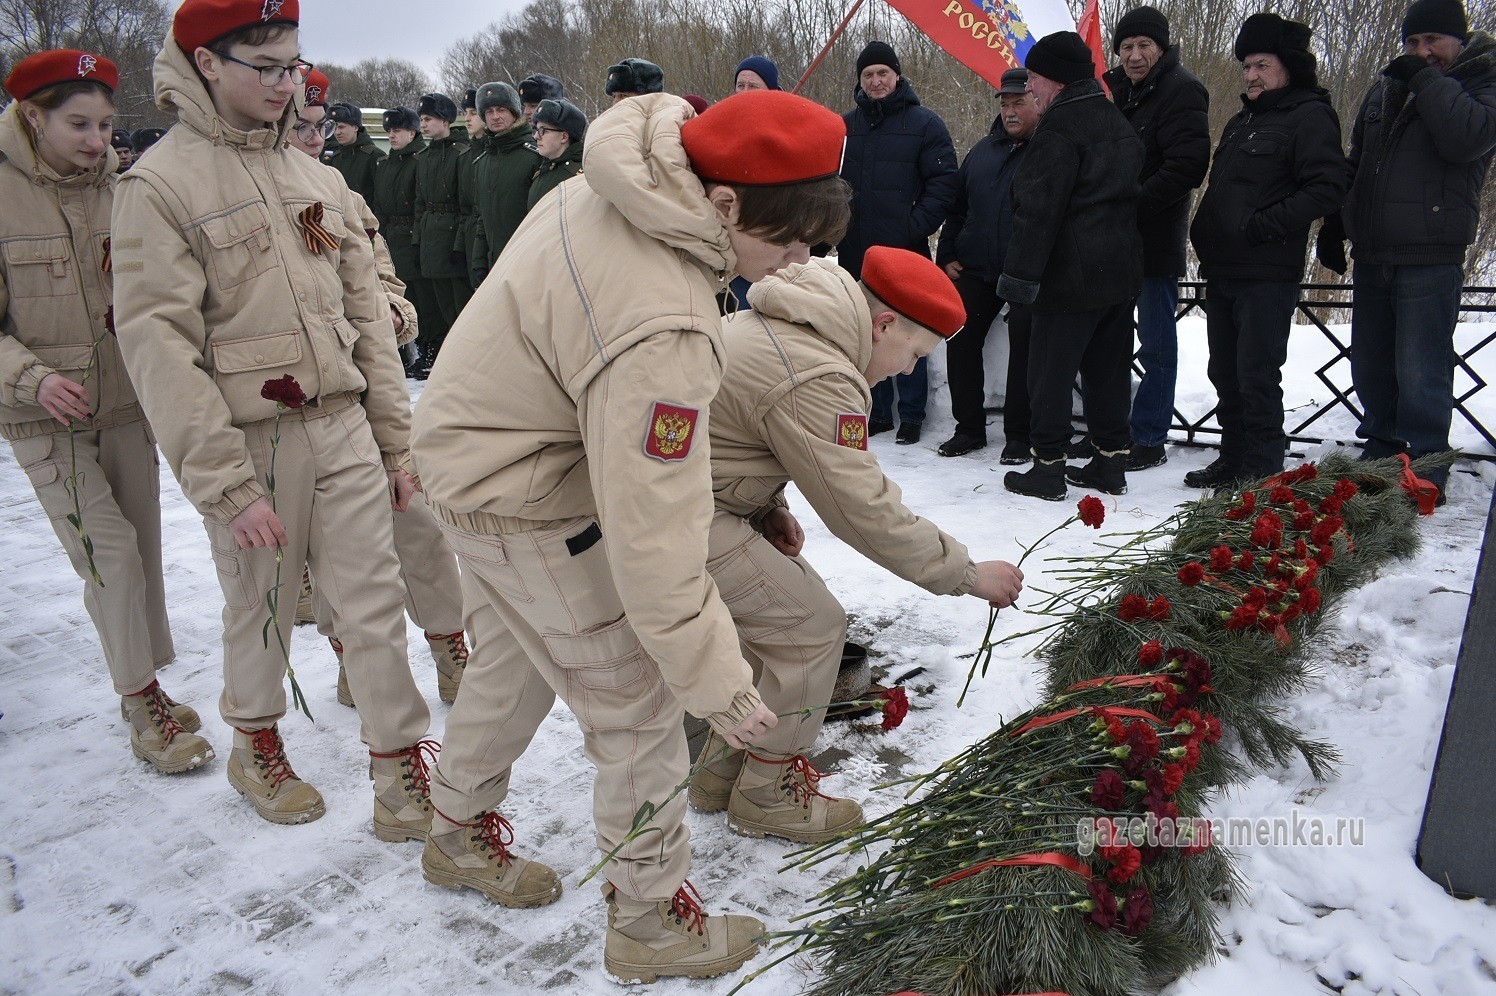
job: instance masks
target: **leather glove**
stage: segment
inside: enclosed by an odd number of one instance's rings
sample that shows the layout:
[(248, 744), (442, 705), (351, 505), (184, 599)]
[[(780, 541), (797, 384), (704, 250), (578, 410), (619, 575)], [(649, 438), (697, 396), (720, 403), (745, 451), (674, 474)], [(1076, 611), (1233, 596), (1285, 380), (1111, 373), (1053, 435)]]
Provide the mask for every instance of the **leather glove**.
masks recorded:
[(1316, 242), (1316, 257), (1323, 266), (1335, 273), (1343, 276), (1347, 272), (1348, 262), (1345, 247), (1346, 234), (1340, 214), (1325, 218), (1319, 231)]
[(1405, 54), (1394, 59), (1382, 70), (1382, 75), (1409, 84), (1417, 74), (1430, 67), (1430, 63), (1420, 56)]

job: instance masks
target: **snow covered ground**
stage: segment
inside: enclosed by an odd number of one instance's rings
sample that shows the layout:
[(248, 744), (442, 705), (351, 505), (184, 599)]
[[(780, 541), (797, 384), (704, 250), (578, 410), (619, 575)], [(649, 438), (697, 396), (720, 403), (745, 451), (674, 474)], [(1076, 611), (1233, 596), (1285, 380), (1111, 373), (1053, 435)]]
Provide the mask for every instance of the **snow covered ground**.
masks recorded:
[[(559, 704), (518, 769), (507, 807), (523, 850), (559, 869), (568, 890), (554, 906), (514, 912), (424, 883), (418, 844), (386, 845), (372, 837), (366, 763), (354, 713), (335, 704), (333, 654), (309, 627), (297, 628), (292, 652), (318, 721), (289, 716), (282, 725), (295, 769), (327, 797), (328, 815), (307, 827), (277, 827), (260, 820), (223, 779), (230, 734), (218, 716), (220, 595), (199, 518), (163, 473), (167, 583), (179, 659), (162, 676), (172, 696), (198, 707), (219, 758), (198, 773), (161, 777), (134, 759), (75, 580), (7, 446), (0, 448), (0, 529), (5, 537), (0, 653), (0, 993), (611, 992), (600, 964), (605, 911), (597, 890), (576, 885), (594, 862), (589, 767), (573, 720)], [(1216, 816), (1364, 819), (1362, 846), (1242, 848), (1245, 899), (1222, 913), (1222, 958), (1165, 990), (1169, 994), (1496, 994), (1496, 910), (1450, 899), (1411, 862), (1496, 474), (1485, 464), (1451, 479), (1449, 504), (1423, 526), (1424, 550), (1349, 597), (1323, 648), (1323, 679), (1293, 706), (1303, 726), (1343, 750), (1339, 778), (1317, 786), (1300, 766), (1262, 774), (1218, 801)], [(954, 704), (987, 616), (977, 599), (936, 598), (884, 573), (838, 543), (792, 495), (808, 534), (807, 554), (853, 614), (852, 632), (889, 678), (923, 667), (909, 683), (914, 711), (901, 729), (884, 735), (875, 724), (831, 724), (817, 747), (839, 774), (822, 785), (883, 812), (899, 799), (871, 787), (892, 775), (928, 769), (1034, 702), (1042, 683), (1022, 644), (1008, 645), (959, 711)], [(881, 435), (873, 444), (913, 507), (965, 541), (977, 556), (1009, 558), (1073, 509), (1007, 495), (996, 462), (1001, 420), (996, 418), (988, 450), (949, 461), (933, 453), (952, 428), (944, 388), (938, 388), (922, 444), (906, 448)], [(777, 872), (788, 844), (735, 837), (718, 818), (692, 813), (696, 882), (712, 911), (753, 912), (782, 927), (824, 883), (817, 875)], [(1109, 501), (1109, 529), (1151, 524), (1191, 497), (1180, 478), (1213, 458), (1213, 450), (1174, 446), (1167, 466), (1131, 476), (1131, 493)], [(1191, 412), (1209, 409), (1202, 323), (1183, 323), (1179, 408)], [(1312, 374), (1324, 355), (1317, 332), (1299, 329), (1287, 374), (1291, 407), (1328, 395)], [(446, 714), (420, 632), (410, 629), (410, 651), (439, 736)], [(805, 968), (787, 962), (746, 992), (792, 993)], [(1083, 553), (1096, 541), (1090, 530), (1070, 529), (1053, 538), (1052, 554)], [(733, 979), (648, 986), (660, 993), (725, 993)], [(1026, 568), (1031, 586), (1049, 587), (1038, 554)], [(1030, 628), (1021, 610), (1002, 614), (1003, 632)], [(1355, 423), (1336, 414), (1329, 435), (1350, 438)], [(1456, 444), (1473, 447), (1477, 437), (1457, 423)], [(1496, 425), (1496, 403), (1480, 415)]]

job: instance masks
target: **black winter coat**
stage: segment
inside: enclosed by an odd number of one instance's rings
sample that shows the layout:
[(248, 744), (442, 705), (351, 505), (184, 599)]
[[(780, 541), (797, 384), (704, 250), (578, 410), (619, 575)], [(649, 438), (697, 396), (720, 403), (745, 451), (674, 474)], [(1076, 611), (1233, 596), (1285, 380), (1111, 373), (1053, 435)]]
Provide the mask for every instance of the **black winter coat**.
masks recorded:
[(952, 261), (962, 263), (963, 273), (994, 284), (1001, 272), (1013, 230), (1013, 213), (1011, 193), (1013, 178), (1029, 142), (1015, 142), (1007, 133), (998, 117), (990, 133), (969, 150), (957, 174), (957, 191), (950, 214), (941, 230), (935, 262), (943, 268)]
[(1350, 167), (1341, 151), (1339, 119), (1324, 89), (1289, 86), (1252, 99), (1242, 96), (1243, 110), (1227, 121), (1210, 170), (1210, 181), (1191, 227), (1191, 239), (1200, 260), (1202, 277), (1299, 282), (1303, 275), (1309, 228), (1316, 219), (1339, 212), (1350, 183)]
[(1211, 149), (1208, 114), (1208, 92), (1200, 80), (1180, 63), (1179, 46), (1170, 46), (1141, 82), (1134, 86), (1120, 66), (1106, 73), (1105, 79), (1117, 104), (1145, 144), (1145, 152), (1137, 217), (1143, 244), (1145, 277), (1183, 276), (1187, 273), (1186, 248), (1192, 190), (1200, 186), (1208, 173)]
[(858, 108), (843, 115), (848, 130), (841, 174), (854, 189), (851, 224), (838, 249), (838, 264), (859, 277), (863, 254), (874, 245), (902, 248), (929, 256), (929, 238), (946, 219), (955, 195), (957, 159), (949, 132), (940, 117), (923, 106), (906, 79), (901, 78), (892, 94), (874, 101), (858, 86), (855, 92)]
[(1466, 249), (1476, 236), (1481, 189), (1496, 145), (1496, 40), (1484, 32), (1475, 32), (1446, 75), (1433, 66), (1414, 77), (1412, 86), (1390, 78), (1379, 79), (1362, 102), (1352, 133), (1349, 159), (1355, 176), (1343, 214), (1356, 261), (1377, 264), (1463, 264)]
[(325, 161), (340, 171), (351, 190), (362, 196), (366, 202), (372, 203), (374, 196), (374, 178), (377, 165), (387, 154), (376, 145), (365, 129), (359, 128), (354, 142), (348, 146), (337, 145)]
[(1141, 239), (1137, 227), (1137, 205), (1144, 152), (1143, 143), (1122, 113), (1107, 99), (1099, 81), (1092, 79), (1067, 85), (1045, 111), (1013, 180), (1014, 231), (997, 289), (998, 296), (1014, 304), (1032, 304), (1035, 313), (1060, 313), (1098, 310), (1136, 298), (1141, 289), (1142, 269)]

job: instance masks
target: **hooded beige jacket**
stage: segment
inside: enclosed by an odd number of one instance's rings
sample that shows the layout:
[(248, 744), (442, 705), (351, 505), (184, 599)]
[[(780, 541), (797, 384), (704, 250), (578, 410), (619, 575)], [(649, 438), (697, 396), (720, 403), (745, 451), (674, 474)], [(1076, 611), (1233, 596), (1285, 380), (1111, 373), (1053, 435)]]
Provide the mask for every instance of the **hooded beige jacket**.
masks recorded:
[[(516, 531), (514, 520), (547, 521), (597, 514), (618, 591), (631, 625), (684, 708), (728, 730), (754, 711), (759, 701), (731, 619), (704, 565), (711, 517), (708, 406), (722, 372), (721, 326), (715, 296), (737, 267), (729, 239), (682, 147), (679, 128), (691, 111), (680, 98), (662, 94), (633, 98), (608, 109), (589, 127), (584, 175), (564, 182), (526, 217), (482, 286), (454, 325), (414, 413), (414, 458), (436, 515), (461, 528), (490, 534)], [(697, 422), (674, 460), (648, 456), (656, 402), (697, 410)]]
[(111, 148), (95, 168), (64, 178), (53, 171), (36, 154), (19, 121), (19, 102), (12, 102), (0, 116), (0, 436), (12, 440), (61, 431), (62, 427), (37, 401), (37, 390), (43, 378), (55, 372), (77, 383), (86, 380), (95, 416), (76, 425), (85, 429), (104, 429), (144, 418), (107, 321), (112, 301), (111, 276), (104, 270), (117, 158)]
[[(395, 346), (388, 305), (355, 202), (341, 175), (287, 146), (297, 107), (293, 101), (278, 126), (243, 132), (221, 120), (188, 58), (169, 35), (153, 66), (157, 106), (177, 114), (178, 124), (120, 181), (112, 220), (118, 342), (161, 446), (188, 498), (205, 515), (224, 525), (264, 493), (239, 426), (274, 418), (277, 406), (260, 395), (264, 382), (290, 374), (310, 399), (364, 393), (364, 406), (387, 470), (408, 460), (409, 394)], [(321, 205), (321, 225), (338, 245), (318, 253), (308, 249), (302, 217)]]
[(753, 285), (748, 293), (753, 309), (725, 321), (727, 369), (711, 411), (712, 477), (717, 507), (755, 521), (783, 501), (783, 486), (791, 480), (834, 535), (889, 571), (936, 594), (964, 595), (976, 584), (977, 573), (966, 547), (903, 505), (901, 489), (884, 475), (873, 452), (839, 443), (840, 416), (867, 414), (872, 398), (863, 374), (873, 356), (872, 320), (863, 292), (849, 273), (833, 265), (816, 261), (791, 266)]

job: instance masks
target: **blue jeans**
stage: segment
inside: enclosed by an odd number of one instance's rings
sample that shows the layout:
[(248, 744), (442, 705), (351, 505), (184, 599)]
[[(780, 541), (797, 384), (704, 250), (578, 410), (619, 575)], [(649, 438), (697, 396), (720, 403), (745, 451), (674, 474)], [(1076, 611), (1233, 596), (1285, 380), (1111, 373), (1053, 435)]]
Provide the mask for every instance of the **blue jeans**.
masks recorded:
[(1137, 446), (1158, 446), (1166, 442), (1173, 415), (1178, 358), (1176, 320), (1178, 300), (1178, 280), (1172, 277), (1145, 277), (1137, 306), (1137, 330), (1140, 347), (1137, 356), (1145, 372), (1132, 402), (1131, 423), (1133, 444)]
[(871, 421), (893, 424), (894, 394), (897, 387), (899, 418), (902, 423), (921, 424), (925, 419), (928, 389), (927, 360), (921, 356), (910, 375), (898, 374), (871, 387), (872, 403)]
[(1463, 279), (1462, 268), (1456, 264), (1418, 265), (1382, 265), (1357, 263), (1354, 270), (1354, 303), (1352, 317), (1352, 371), (1354, 386), (1365, 415), (1357, 434), (1366, 439), (1365, 456), (1384, 457), (1403, 452), (1416, 456), (1448, 449), (1453, 405), (1453, 386), (1456, 357), (1453, 341)]

